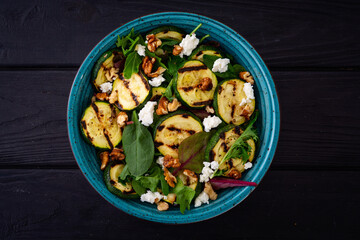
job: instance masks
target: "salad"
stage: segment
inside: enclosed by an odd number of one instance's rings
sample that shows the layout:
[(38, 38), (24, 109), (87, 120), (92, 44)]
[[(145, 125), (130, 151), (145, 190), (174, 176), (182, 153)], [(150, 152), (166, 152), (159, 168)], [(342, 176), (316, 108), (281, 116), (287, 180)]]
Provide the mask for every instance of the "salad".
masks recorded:
[(198, 37), (195, 32), (201, 27), (201, 24), (190, 33), (173, 26), (161, 26), (143, 35), (132, 30), (125, 36), (118, 36), (115, 46), (104, 53), (97, 61), (92, 72), (91, 79), (95, 92), (90, 104), (84, 111), (80, 121), (80, 129), (85, 140), (97, 149), (100, 166), (104, 176), (104, 183), (110, 192), (122, 198), (131, 198), (157, 205), (159, 211), (168, 210), (170, 205), (179, 206), (182, 213), (193, 203), (195, 208), (217, 199), (217, 191), (222, 188), (242, 186), (256, 186), (256, 183), (241, 181), (242, 173), (252, 167), (258, 138), (254, 124), (257, 118), (258, 112), (255, 108), (254, 79), (244, 67), (236, 63), (233, 57), (224, 51), (218, 42), (208, 40), (209, 35)]

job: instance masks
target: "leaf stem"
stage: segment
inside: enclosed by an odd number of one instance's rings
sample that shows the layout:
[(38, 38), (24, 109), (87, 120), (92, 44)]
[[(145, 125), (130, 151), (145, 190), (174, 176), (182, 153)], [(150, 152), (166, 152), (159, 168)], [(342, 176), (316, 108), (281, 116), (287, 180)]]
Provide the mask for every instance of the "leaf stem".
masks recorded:
[(200, 23), (189, 35), (191, 36), (193, 34), (202, 26), (202, 23)]
[(210, 35), (208, 34), (204, 36), (200, 39), (199, 44), (203, 42), (206, 38), (210, 37)]

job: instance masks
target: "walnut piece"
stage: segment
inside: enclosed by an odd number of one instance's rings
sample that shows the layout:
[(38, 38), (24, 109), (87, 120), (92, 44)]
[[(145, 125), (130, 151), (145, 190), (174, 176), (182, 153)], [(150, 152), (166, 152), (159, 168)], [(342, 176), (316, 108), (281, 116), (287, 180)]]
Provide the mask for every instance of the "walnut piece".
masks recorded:
[(229, 173), (227, 175), (232, 178), (237, 179), (241, 178), (241, 173), (235, 169), (231, 169)]
[(166, 69), (162, 67), (158, 67), (158, 68), (155, 72), (147, 74), (147, 76), (153, 78), (158, 77), (158, 76), (166, 71)]
[(100, 153), (99, 157), (101, 161), (101, 165), (100, 169), (103, 170), (105, 169), (109, 161), (109, 152), (105, 151)]
[(168, 114), (168, 109), (167, 107), (169, 102), (166, 97), (162, 97), (159, 102), (156, 112), (157, 115), (163, 115)]
[(110, 95), (108, 99), (110, 104), (114, 104), (118, 99), (118, 96), (117, 91), (112, 91), (112, 93)]
[(164, 173), (165, 179), (170, 187), (175, 187), (175, 183), (177, 183), (177, 181), (176, 177), (175, 177), (170, 173), (166, 167), (164, 167)]
[(239, 76), (242, 80), (244, 80), (252, 85), (254, 84), (254, 80), (250, 73), (248, 72), (241, 72), (240, 71)]
[(183, 172), (183, 174), (187, 176), (189, 179), (189, 185), (190, 185), (198, 181), (198, 177), (197, 176), (193, 171), (186, 169)]
[(211, 183), (209, 182), (207, 182), (205, 183), (204, 192), (208, 194), (209, 198), (212, 200), (216, 200), (218, 195), (216, 193), (213, 189)]
[(121, 161), (125, 159), (125, 156), (123, 152), (123, 149), (116, 148), (115, 147), (109, 155), (113, 161), (117, 161), (115, 160)]
[(154, 62), (155, 64), (156, 59), (154, 58), (150, 58), (147, 56), (143, 59), (142, 64), (142, 68), (143, 70), (146, 75), (151, 74), (152, 69)]
[(205, 111), (206, 109), (206, 112), (213, 114), (215, 113), (214, 108), (213, 108), (208, 105), (207, 104)]
[(97, 99), (102, 101), (107, 100), (108, 100), (108, 94), (106, 93), (96, 93), (96, 97)]
[(180, 54), (182, 52), (183, 48), (182, 47), (178, 45), (174, 45), (173, 52), (172, 52), (174, 56), (176, 56)]
[(199, 88), (204, 91), (209, 91), (211, 90), (213, 86), (212, 81), (209, 77), (204, 77), (206, 78), (201, 79), (201, 81), (199, 85)]
[(242, 110), (240, 114), (240, 116), (242, 116), (246, 118), (246, 119), (250, 119), (250, 117), (253, 111), (253, 106), (248, 104), (242, 109)]
[(162, 43), (162, 41), (161, 40), (156, 38), (154, 34), (151, 34), (146, 36), (146, 40), (148, 41), (147, 47), (150, 52), (155, 52), (156, 48), (160, 46)]
[(181, 104), (175, 97), (169, 104), (168, 102), (167, 108), (169, 112), (173, 112), (177, 110), (181, 105)]
[(119, 74), (119, 68), (116, 68), (112, 67), (112, 68), (106, 70), (105, 72), (105, 76), (107, 80), (111, 82), (115, 80), (115, 79), (119, 77), (118, 72)]
[(124, 112), (120, 112), (117, 117), (117, 124), (120, 126), (118, 127), (122, 127), (125, 126), (127, 121), (128, 121), (128, 115)]
[(165, 202), (161, 201), (157, 203), (157, 209), (160, 211), (165, 211), (169, 209), (169, 204)]
[(164, 167), (168, 168), (172, 167), (175, 168), (180, 167), (181, 164), (178, 158), (175, 158), (169, 155), (165, 155), (164, 157), (164, 161), (163, 163)]

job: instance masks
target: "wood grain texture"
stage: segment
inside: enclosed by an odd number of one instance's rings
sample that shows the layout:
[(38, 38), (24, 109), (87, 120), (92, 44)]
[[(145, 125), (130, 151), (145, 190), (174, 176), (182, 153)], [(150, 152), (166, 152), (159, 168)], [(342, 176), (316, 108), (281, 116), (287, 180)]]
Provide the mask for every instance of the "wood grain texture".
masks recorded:
[[(359, 72), (272, 72), (276, 84), (281, 106), (281, 133), (277, 153), (272, 166), (278, 168), (333, 168), (360, 169), (359, 159), (360, 149), (357, 145), (360, 141), (359, 115), (354, 113), (360, 104), (360, 99), (355, 89), (360, 89)], [(0, 106), (0, 112), (5, 113), (0, 115), (0, 168), (15, 167), (69, 167), (73, 169), (76, 165), (68, 141), (66, 123), (66, 110), (68, 96), (75, 71), (0, 71), (0, 98), (3, 102)]]
[(296, 67), (300, 66), (313, 67), (340, 67), (344, 66), (359, 67), (360, 57), (360, 47), (358, 40), (360, 33), (360, 28), (358, 24), (360, 20), (360, 6), (357, 1), (314, 1), (310, 0), (276, 1), (253, 1), (249, 0), (237, 1), (186, 1), (174, 0), (162, 1), (158, 0), (150, 1), (79, 1), (75, 0), (61, 1), (32, 1), (20, 0), (15, 4), (10, 0), (2, 0), (0, 4), (0, 66), (79, 66), (92, 47), (106, 35), (121, 25), (138, 17), (156, 12), (169, 11), (189, 11), (211, 17), (224, 23), (237, 31), (253, 45), (264, 59), (266, 63), (272, 67)]
[(143, 239), (151, 236), (151, 239), (183, 239), (327, 239), (355, 239), (359, 233), (359, 222), (358, 217), (360, 196), (357, 183), (360, 179), (360, 172), (354, 172), (270, 171), (256, 190), (241, 204), (228, 212), (211, 220), (200, 223), (176, 226), (148, 222), (128, 215), (117, 209), (105, 201), (88, 184), (79, 170), (0, 170), (0, 239)]

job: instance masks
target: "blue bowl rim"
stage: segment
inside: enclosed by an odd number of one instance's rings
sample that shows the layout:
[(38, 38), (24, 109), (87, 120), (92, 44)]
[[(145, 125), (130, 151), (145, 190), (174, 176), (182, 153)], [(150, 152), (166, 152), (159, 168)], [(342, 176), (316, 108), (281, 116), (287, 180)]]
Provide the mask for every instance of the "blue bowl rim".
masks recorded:
[[(89, 56), (95, 53), (96, 49), (106, 40), (113, 37), (113, 35), (117, 32), (119, 28), (129, 25), (141, 19), (154, 17), (171, 14), (189, 16), (209, 21), (222, 27), (233, 34), (233, 35), (242, 40), (242, 47), (252, 56), (254, 60), (268, 80), (266, 82), (269, 88), (272, 92), (272, 103), (274, 119), (273, 124), (273, 128), (269, 150), (266, 155), (266, 160), (262, 163), (266, 169), (263, 173), (257, 172), (253, 178), (255, 183), (259, 184), (269, 169), (273, 160), (277, 148), (280, 131), (280, 106), (277, 94), (277, 90), (271, 74), (263, 60), (252, 45), (242, 36), (237, 32), (228, 26), (214, 19), (198, 14), (183, 12), (159, 12), (150, 14), (139, 17), (121, 25), (108, 34), (95, 45), (82, 62), (75, 76), (69, 95), (67, 111), (67, 126), (69, 142), (75, 159), (78, 166), (84, 176), (93, 188), (107, 201), (115, 207), (130, 215), (149, 221), (170, 224), (183, 224), (199, 222), (213, 218), (222, 214), (228, 211), (236, 206), (246, 199), (255, 188), (253, 187), (245, 187), (243, 192), (245, 196), (242, 199), (232, 198), (230, 203), (226, 207), (221, 209), (216, 212), (217, 209), (211, 209), (208, 214), (193, 217), (187, 216), (178, 221), (159, 219), (155, 219), (150, 216), (135, 212), (126, 211), (108, 199), (109, 198), (92, 184), (94, 180), (87, 177), (87, 170), (82, 168), (79, 164), (74, 148), (73, 143), (71, 138), (72, 134), (70, 127), (69, 116), (72, 103), (72, 94), (75, 83), (79, 76), (79, 74), (85, 62), (89, 61)], [(108, 194), (112, 194), (109, 191)]]

